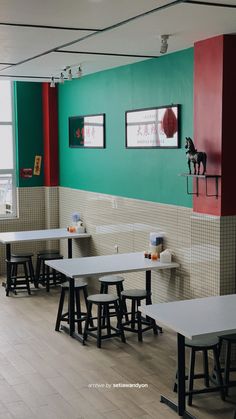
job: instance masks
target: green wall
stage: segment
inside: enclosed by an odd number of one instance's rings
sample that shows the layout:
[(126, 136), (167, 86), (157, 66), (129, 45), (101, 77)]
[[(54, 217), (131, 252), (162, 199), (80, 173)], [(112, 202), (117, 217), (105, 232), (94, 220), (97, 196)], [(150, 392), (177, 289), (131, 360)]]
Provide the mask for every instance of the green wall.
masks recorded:
[[(73, 188), (153, 201), (163, 203), (192, 207), (192, 198), (186, 194), (185, 179), (177, 175), (187, 170), (186, 157), (184, 147), (184, 136), (192, 136), (193, 130), (193, 48), (179, 52), (167, 55), (157, 59), (148, 60), (138, 63), (90, 75), (78, 80), (71, 81), (59, 86), (59, 142), (60, 186)], [(181, 134), (181, 149), (125, 149), (125, 110), (172, 104), (181, 104), (180, 130)], [(74, 149), (68, 147), (68, 117), (72, 116), (99, 113), (106, 113), (106, 149)]]
[(22, 187), (43, 186), (43, 166), (42, 168), (40, 176), (34, 176), (25, 179), (20, 177), (20, 168), (34, 168), (34, 159), (35, 155), (43, 155), (43, 136), (42, 113), (42, 90), (41, 83), (21, 82), (15, 82), (14, 89), (14, 96), (15, 112), (16, 126), (15, 130), (16, 140), (16, 150), (17, 182), (18, 186)]

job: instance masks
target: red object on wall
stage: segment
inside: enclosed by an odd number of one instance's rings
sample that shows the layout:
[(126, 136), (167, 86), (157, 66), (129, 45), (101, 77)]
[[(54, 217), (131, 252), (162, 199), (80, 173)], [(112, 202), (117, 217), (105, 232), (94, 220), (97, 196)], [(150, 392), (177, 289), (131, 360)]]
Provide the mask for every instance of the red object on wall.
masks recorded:
[(20, 171), (20, 177), (23, 178), (32, 178), (33, 174), (33, 172), (32, 168), (21, 168)]
[(173, 138), (174, 135), (177, 131), (177, 119), (175, 114), (172, 108), (167, 108), (165, 111), (162, 122), (162, 128), (167, 138)]
[(42, 93), (43, 115), (43, 124), (44, 146), (44, 186), (58, 186), (58, 170), (59, 172), (58, 163), (58, 116), (57, 105), (58, 107), (57, 98), (57, 87), (51, 89), (49, 83), (42, 83)]
[[(196, 43), (194, 49), (194, 139), (195, 147), (200, 151), (205, 151), (208, 157), (207, 166), (207, 174), (217, 174), (222, 176), (219, 182), (219, 197), (206, 197), (205, 186), (205, 181), (200, 179), (199, 182), (199, 189), (200, 195), (193, 198), (193, 209), (197, 212), (221, 216), (228, 215), (236, 215), (236, 196), (232, 190), (232, 182), (235, 170), (235, 165), (236, 143), (234, 134), (235, 130), (235, 105), (236, 87), (235, 83), (236, 63), (235, 53), (236, 45), (236, 36), (232, 35), (223, 35), (202, 41)], [(208, 180), (208, 194), (215, 194), (215, 180)]]

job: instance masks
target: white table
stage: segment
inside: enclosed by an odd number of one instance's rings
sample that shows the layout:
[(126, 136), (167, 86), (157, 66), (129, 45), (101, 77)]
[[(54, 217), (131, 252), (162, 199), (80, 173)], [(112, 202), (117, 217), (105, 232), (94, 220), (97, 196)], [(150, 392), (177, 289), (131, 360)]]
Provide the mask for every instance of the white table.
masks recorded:
[(146, 273), (147, 304), (151, 303), (151, 270), (173, 269), (179, 267), (179, 264), (174, 262), (168, 263), (162, 263), (159, 261), (154, 261), (144, 258), (143, 252), (139, 252), (135, 253), (130, 253), (88, 257), (58, 260), (48, 261), (45, 263), (49, 266), (67, 276), (70, 280), (69, 295), (70, 301), (69, 308), (70, 306), (69, 319), (69, 331), (66, 326), (62, 326), (62, 329), (74, 337), (81, 341), (81, 337), (75, 331), (74, 295), (74, 279), (79, 277), (98, 276), (128, 272), (145, 271)]
[[(72, 233), (68, 232), (66, 228), (58, 228), (56, 229), (36, 230), (28, 231), (10, 232), (0, 233), (0, 243), (5, 244), (6, 246), (6, 259), (10, 261), (11, 255), (11, 244), (15, 243), (31, 241), (42, 241), (53, 240), (68, 239), (68, 258), (72, 258), (72, 239), (79, 239), (88, 238), (91, 236), (86, 233)], [(9, 295), (10, 285), (10, 279), (9, 264), (7, 264), (7, 279), (6, 294)]]
[(219, 296), (165, 303), (155, 304), (138, 308), (142, 313), (177, 332), (178, 348), (178, 403), (177, 405), (165, 397), (161, 395), (161, 402), (165, 403), (180, 415), (186, 418), (194, 418), (186, 411), (185, 396), (186, 398), (185, 383), (185, 337), (193, 340), (219, 336), (225, 334), (236, 333), (236, 294), (233, 295)]

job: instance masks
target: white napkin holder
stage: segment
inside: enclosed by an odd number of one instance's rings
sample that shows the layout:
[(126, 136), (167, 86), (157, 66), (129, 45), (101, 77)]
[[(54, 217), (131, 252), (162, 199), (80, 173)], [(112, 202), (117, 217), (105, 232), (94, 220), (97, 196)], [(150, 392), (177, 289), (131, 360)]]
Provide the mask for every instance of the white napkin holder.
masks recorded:
[(165, 250), (164, 251), (160, 253), (160, 262), (165, 263), (170, 263), (172, 260), (172, 254), (171, 250), (167, 249)]
[(85, 233), (85, 227), (81, 226), (77, 226), (79, 227), (76, 227), (76, 232), (80, 234)]

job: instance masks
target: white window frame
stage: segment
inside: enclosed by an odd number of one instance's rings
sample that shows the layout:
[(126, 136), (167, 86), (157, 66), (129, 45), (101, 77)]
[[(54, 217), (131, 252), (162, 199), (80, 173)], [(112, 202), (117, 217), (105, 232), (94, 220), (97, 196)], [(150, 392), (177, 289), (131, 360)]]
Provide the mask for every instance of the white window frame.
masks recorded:
[(12, 178), (12, 209), (11, 213), (7, 214), (1, 214), (0, 212), (0, 220), (9, 219), (18, 217), (17, 193), (16, 186), (16, 149), (15, 138), (16, 140), (15, 131), (15, 122), (14, 101), (14, 94), (13, 83), (11, 80), (10, 84), (11, 88), (11, 115), (12, 117), (11, 122), (0, 121), (0, 125), (3, 126), (12, 126), (12, 139), (13, 161), (13, 169), (1, 169), (0, 167), (0, 176), (9, 174)]

